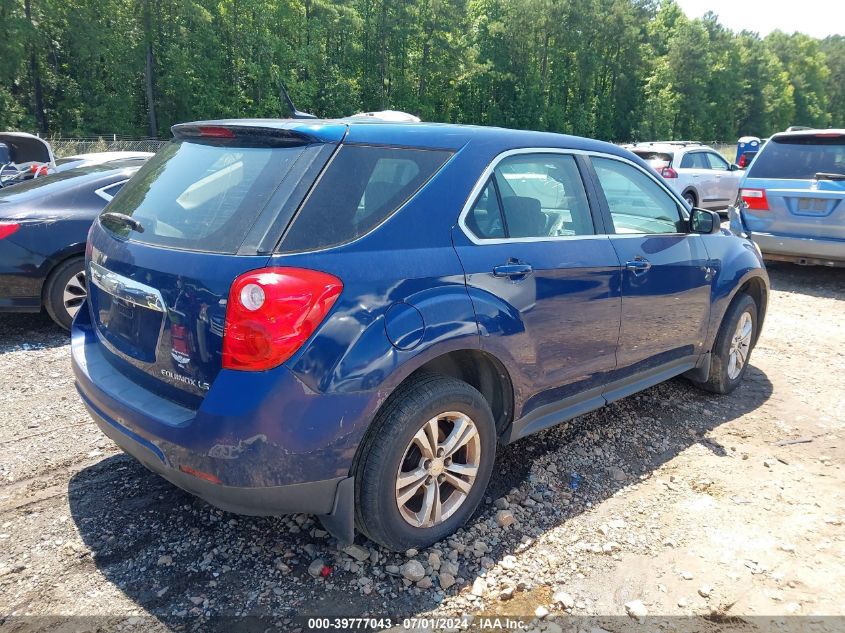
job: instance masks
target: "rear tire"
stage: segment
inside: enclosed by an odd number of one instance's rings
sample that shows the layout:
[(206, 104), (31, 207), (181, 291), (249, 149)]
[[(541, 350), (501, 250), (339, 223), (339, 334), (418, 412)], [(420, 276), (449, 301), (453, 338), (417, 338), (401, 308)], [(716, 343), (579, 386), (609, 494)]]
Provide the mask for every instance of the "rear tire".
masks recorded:
[(753, 298), (746, 294), (741, 294), (730, 305), (724, 317), (711, 353), (710, 371), (707, 380), (703, 382), (696, 381), (694, 384), (703, 389), (714, 393), (725, 394), (732, 392), (742, 380), (747, 369), (756, 338), (758, 325), (758, 308)]
[(87, 282), (85, 277), (83, 257), (73, 257), (61, 263), (51, 273), (45, 285), (44, 298), (44, 307), (53, 321), (66, 330), (70, 330), (73, 318), (87, 297)]
[(355, 467), (356, 525), (361, 532), (377, 543), (396, 551), (425, 547), (452, 534), (470, 518), (482, 499), (492, 471), (496, 448), (495, 424), (489, 406), (481, 394), (469, 384), (451, 377), (434, 374), (423, 374), (400, 386), (378, 414), (361, 448)]
[(685, 201), (689, 204), (691, 208), (697, 207), (697, 199), (694, 193), (690, 191), (688, 191), (683, 194)]

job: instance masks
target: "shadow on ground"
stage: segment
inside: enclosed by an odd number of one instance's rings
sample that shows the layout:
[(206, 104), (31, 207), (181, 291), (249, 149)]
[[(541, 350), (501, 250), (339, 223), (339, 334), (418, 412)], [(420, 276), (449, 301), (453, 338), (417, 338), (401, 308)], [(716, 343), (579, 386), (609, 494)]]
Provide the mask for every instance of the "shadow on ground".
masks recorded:
[[(342, 561), (332, 539), (324, 537), (310, 517), (298, 516), (296, 521), (274, 518), (243, 517), (221, 512), (170, 485), (127, 456), (113, 456), (74, 475), (69, 485), (69, 501), (73, 519), (93, 555), (97, 568), (137, 604), (171, 628), (182, 628), (189, 616), (208, 618), (207, 627), (224, 629), (230, 625), (215, 616), (258, 616), (257, 630), (276, 619), (294, 616), (409, 616), (432, 609), (444, 597), (435, 589), (404, 591), (401, 579), (384, 573), (387, 565), (404, 563), (404, 556), (383, 552), (391, 560), (363, 563), (365, 574), (373, 579), (373, 591), (367, 596), (351, 585), (359, 576), (342, 569)], [(487, 535), (493, 551), (486, 555), (496, 561), (515, 552), (524, 536), (534, 537), (584, 511), (587, 501), (594, 506), (698, 442), (717, 455), (726, 455), (725, 448), (705, 437), (708, 431), (762, 405), (771, 395), (772, 386), (766, 375), (752, 365), (741, 388), (725, 398), (702, 393), (680, 378), (501, 449), (487, 499), (467, 527), (486, 522), (497, 512), (489, 501), (516, 489), (532, 477), (531, 465), (552, 453), (560, 475), (559, 485), (532, 485), (546, 503), (522, 529)], [(307, 572), (308, 565), (319, 556), (333, 569), (329, 579), (314, 580)], [(458, 558), (467, 587), (480, 572), (477, 559)], [(626, 472), (624, 480), (613, 479), (608, 470), (611, 465)], [(575, 492), (569, 487), (571, 472), (577, 472), (581, 483)], [(554, 502), (566, 495), (568, 504)]]
[(47, 314), (43, 313), (0, 313), (0, 354), (23, 349), (27, 346), (34, 348), (54, 348), (69, 344), (69, 334), (62, 329), (51, 320)]

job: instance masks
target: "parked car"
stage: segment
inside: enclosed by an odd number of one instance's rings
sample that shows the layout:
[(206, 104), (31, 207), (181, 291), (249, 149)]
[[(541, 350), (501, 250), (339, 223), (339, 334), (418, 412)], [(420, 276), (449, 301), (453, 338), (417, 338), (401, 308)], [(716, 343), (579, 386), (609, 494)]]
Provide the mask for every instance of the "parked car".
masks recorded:
[(645, 161), (661, 175), (671, 187), (685, 199), (690, 207), (698, 207), (719, 210), (725, 209), (735, 201), (742, 174), (738, 165), (729, 163), (713, 148), (694, 141), (664, 141), (651, 143), (638, 143), (626, 147)]
[(77, 313), (72, 332), (72, 361), (81, 398), (101, 430), (127, 452), (172, 483), (226, 510), (247, 514), (314, 513), (340, 542), (351, 542), (354, 526), (375, 541), (400, 552), (445, 538), (468, 520), (485, 494), (497, 446), (511, 442), (683, 373), (710, 392), (729, 393), (742, 379), (766, 312), (769, 282), (758, 251), (747, 241), (720, 230), (717, 213), (687, 206), (641, 159), (612, 144), (556, 134), (450, 125), (361, 121), (229, 120), (176, 125), (173, 139), (118, 194), (92, 227), (86, 259), (89, 281), (88, 308)]
[(133, 159), (141, 159), (146, 160), (155, 154), (151, 152), (131, 151), (109, 151), (103, 152), (84, 153), (56, 159), (56, 171), (65, 171), (69, 169), (91, 165), (96, 165), (120, 160)]
[(133, 159), (79, 168), (35, 179), (0, 191), (0, 312), (38, 312), (43, 308), (57, 324), (67, 329), (86, 297), (86, 285), (83, 258), (87, 234), (93, 221), (113, 196), (140, 167), (146, 159)]
[(845, 130), (802, 130), (775, 134), (763, 147), (742, 181), (738, 203), (730, 212), (731, 230), (738, 235), (747, 237), (757, 244), (767, 259), (814, 265), (845, 266)]
[(0, 188), (5, 187), (55, 172), (56, 163), (50, 145), (44, 140), (34, 135), (20, 132), (0, 132)]

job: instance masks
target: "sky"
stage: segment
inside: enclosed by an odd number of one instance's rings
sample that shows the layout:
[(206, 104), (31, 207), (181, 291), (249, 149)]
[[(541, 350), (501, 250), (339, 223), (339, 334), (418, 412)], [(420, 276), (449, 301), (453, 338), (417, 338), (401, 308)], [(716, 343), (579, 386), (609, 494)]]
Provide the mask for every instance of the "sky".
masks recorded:
[(845, 0), (676, 0), (688, 16), (693, 18), (703, 16), (708, 10), (718, 14), (720, 23), (735, 31), (746, 30), (755, 31), (764, 36), (774, 30), (779, 29), (788, 33), (798, 31), (819, 38), (823, 38), (829, 35), (845, 35)]

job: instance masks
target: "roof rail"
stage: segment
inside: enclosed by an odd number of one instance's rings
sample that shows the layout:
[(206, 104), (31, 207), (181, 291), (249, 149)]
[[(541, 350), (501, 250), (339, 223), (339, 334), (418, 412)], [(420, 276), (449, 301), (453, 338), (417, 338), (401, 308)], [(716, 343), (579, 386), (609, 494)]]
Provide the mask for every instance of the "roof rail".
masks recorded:
[(635, 143), (636, 146), (645, 145), (675, 145), (682, 146), (699, 145), (703, 145), (703, 143), (699, 141), (689, 140), (673, 140), (671, 141), (661, 141), (639, 142)]

